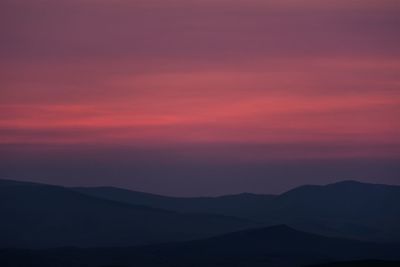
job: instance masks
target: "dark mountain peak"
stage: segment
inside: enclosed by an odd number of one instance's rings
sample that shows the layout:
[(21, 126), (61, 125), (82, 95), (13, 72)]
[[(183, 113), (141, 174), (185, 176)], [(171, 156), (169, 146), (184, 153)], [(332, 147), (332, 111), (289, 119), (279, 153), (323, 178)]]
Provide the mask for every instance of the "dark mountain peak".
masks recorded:
[(248, 192), (243, 192), (236, 195), (241, 196), (264, 196), (267, 194), (260, 194)]
[(333, 183), (326, 185), (327, 186), (369, 186), (378, 185), (376, 184), (362, 182), (355, 180), (345, 180)]
[(216, 199), (229, 198), (234, 199), (232, 198), (241, 199), (252, 199), (267, 198), (271, 198), (275, 197), (275, 195), (269, 194), (259, 194), (247, 192), (243, 192), (243, 193), (234, 194), (218, 196), (216, 197), (207, 197), (210, 199)]
[(243, 192), (241, 193), (228, 195), (231, 196), (257, 196), (258, 194), (247, 192)]
[(116, 195), (128, 195), (138, 197), (148, 197), (161, 199), (168, 198), (167, 196), (144, 192), (131, 190), (129, 189), (111, 186), (97, 186), (93, 187), (73, 187), (72, 189), (79, 192), (83, 193), (92, 194), (96, 194), (101, 193), (99, 194)]
[(361, 191), (365, 193), (369, 192), (378, 191), (392, 190), (396, 190), (400, 189), (400, 186), (394, 185), (379, 184), (362, 182), (355, 180), (344, 180), (341, 181), (324, 185), (303, 185), (290, 190), (279, 196), (284, 197), (296, 197), (313, 194), (318, 193), (316, 194), (321, 194), (325, 192), (333, 192), (331, 193), (346, 192), (350, 193), (353, 191)]
[(366, 183), (357, 181), (349, 180), (345, 181), (339, 182), (331, 184), (324, 186), (325, 191), (340, 192), (345, 193), (343, 192), (352, 193), (361, 193), (367, 197), (371, 197), (371, 195), (376, 197), (376, 193), (386, 197), (390, 194), (400, 194), (400, 186), (396, 185), (392, 185), (373, 183)]
[(46, 184), (44, 184), (33, 182), (25, 181), (21, 181), (6, 179), (0, 179), (0, 186), (34, 186), (42, 186)]
[(324, 186), (318, 185), (302, 185), (285, 192), (278, 197), (283, 198), (290, 196), (294, 196), (306, 194), (306, 195), (308, 194), (316, 191), (323, 187)]
[(369, 188), (390, 188), (399, 189), (400, 187), (399, 185), (382, 184), (378, 183), (369, 183), (353, 180), (345, 180), (340, 182), (332, 183), (325, 186), (328, 187), (350, 187)]

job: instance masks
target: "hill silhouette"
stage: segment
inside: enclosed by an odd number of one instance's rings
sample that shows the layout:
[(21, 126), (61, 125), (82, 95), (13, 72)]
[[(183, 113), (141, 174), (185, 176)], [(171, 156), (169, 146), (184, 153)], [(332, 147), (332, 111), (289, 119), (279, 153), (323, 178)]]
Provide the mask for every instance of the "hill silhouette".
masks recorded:
[(194, 212), (219, 214), (229, 216), (245, 217), (249, 218), (256, 217), (260, 211), (265, 209), (273, 203), (271, 201), (276, 197), (273, 195), (268, 195), (245, 193), (234, 195), (228, 195), (216, 197), (172, 197), (134, 191), (113, 187), (77, 187), (73, 189), (80, 193), (121, 202), (133, 204), (137, 204), (182, 212)]
[(2, 180), (0, 184), (0, 247), (4, 248), (11, 247), (33, 248), (67, 246), (114, 246), (137, 245), (199, 238), (241, 229), (255, 225), (248, 221), (224, 216), (188, 213), (184, 214), (141, 205), (134, 205), (85, 195), (64, 187)]
[(300, 230), (327, 236), (383, 242), (400, 242), (400, 186), (394, 186), (363, 183), (348, 181), (322, 186), (307, 185), (296, 188), (280, 195), (260, 195), (247, 193), (217, 197), (183, 198), (162, 196), (108, 187), (72, 188), (20, 181), (0, 180), (0, 212), (2, 216), (0, 223), (0, 248), (47, 248), (65, 246), (95, 247), (104, 246), (128, 246), (197, 239), (253, 227), (270, 226), (280, 224), (285, 224)]
[(281, 224), (287, 224), (303, 230), (325, 235), (346, 237), (366, 240), (400, 242), (400, 186), (362, 183), (354, 181), (344, 181), (324, 186), (310, 185), (301, 186), (280, 195), (273, 195), (241, 194), (217, 197), (187, 198), (168, 197), (111, 187), (73, 188), (79, 192), (94, 196), (131, 204), (142, 204), (147, 206), (183, 212), (204, 212), (244, 218), (268, 225)]
[(382, 244), (325, 237), (296, 230), (284, 225), (240, 231), (200, 240), (138, 247), (81, 249), (75, 248), (63, 248), (47, 250), (4, 250), (0, 252), (0, 265), (4, 267), (25, 266), (39, 266), (43, 267), (52, 266), (85, 266), (89, 267), (110, 266), (140, 266), (144, 267), (189, 266), (297, 266), (312, 264), (320, 264), (335, 261), (344, 261), (364, 259), (393, 260), (400, 260), (399, 252), (400, 246), (391, 244)]

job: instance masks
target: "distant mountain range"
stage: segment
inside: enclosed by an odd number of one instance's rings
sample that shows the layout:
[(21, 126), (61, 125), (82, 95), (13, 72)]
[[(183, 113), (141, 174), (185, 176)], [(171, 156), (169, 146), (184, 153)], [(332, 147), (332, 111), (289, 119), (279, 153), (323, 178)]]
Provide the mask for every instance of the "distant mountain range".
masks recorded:
[(81, 246), (85, 247), (98, 246), (114, 246), (139, 245), (171, 241), (186, 240), (205, 237), (237, 230), (257, 225), (244, 219), (209, 214), (180, 213), (173, 211), (121, 202), (86, 195), (64, 187), (1, 180), (0, 185), (0, 247), (42, 248), (64, 246)]
[(297, 266), (312, 264), (336, 264), (326, 266), (348, 266), (346, 262), (334, 263), (329, 262), (362, 260), (359, 266), (394, 266), (400, 258), (400, 186), (393, 186), (346, 181), (324, 186), (301, 186), (280, 195), (243, 194), (215, 197), (180, 198), (163, 196), (110, 187), (76, 187), (72, 188), (36, 183), (7, 180), (0, 180), (0, 267), (31, 266), (85, 266), (89, 267), (122, 266)]
[(400, 241), (400, 186), (394, 186), (362, 183), (354, 181), (345, 181), (324, 186), (308, 185), (299, 187), (280, 195), (262, 195), (246, 193), (242, 194), (217, 197), (183, 198), (169, 197), (132, 191), (113, 187), (99, 187), (73, 188), (78, 192), (98, 197), (130, 204), (137, 204), (180, 212), (188, 212), (209, 213), (244, 218), (264, 225), (287, 224), (299, 229), (325, 235), (377, 241)]
[(277, 267), (292, 266), (301, 266), (316, 263), (325, 263), (333, 261), (356, 260), (368, 258), (375, 259), (400, 260), (400, 245), (373, 243), (334, 238), (330, 238), (298, 231), (284, 225), (236, 232), (201, 240), (137, 247), (97, 248), (80, 249), (76, 248), (63, 248), (43, 250), (22, 250), (8, 249), (0, 251), (0, 266), (5, 267), (23, 266), (28, 267), (73, 267), (127, 266), (156, 267), (179, 266), (208, 267), (227, 266), (273, 266)]

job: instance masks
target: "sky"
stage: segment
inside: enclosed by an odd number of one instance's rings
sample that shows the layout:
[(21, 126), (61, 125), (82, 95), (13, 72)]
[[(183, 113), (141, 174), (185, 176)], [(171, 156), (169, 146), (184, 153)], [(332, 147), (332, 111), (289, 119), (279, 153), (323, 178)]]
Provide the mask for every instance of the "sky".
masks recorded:
[(182, 196), (231, 194), (240, 192), (279, 193), (302, 184), (322, 184), (351, 179), (368, 182), (400, 184), (400, 2), (396, 0), (179, 0), (1, 0), (0, 8), (0, 177), (65, 185), (109, 185), (162, 194)]

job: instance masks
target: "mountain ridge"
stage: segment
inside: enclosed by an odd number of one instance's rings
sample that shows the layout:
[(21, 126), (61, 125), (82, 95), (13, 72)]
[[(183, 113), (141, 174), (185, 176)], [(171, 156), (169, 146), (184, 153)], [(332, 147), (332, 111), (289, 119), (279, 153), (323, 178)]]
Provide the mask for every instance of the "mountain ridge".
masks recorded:
[(245, 219), (210, 214), (184, 213), (152, 207), (121, 202), (85, 195), (65, 187), (41, 185), (17, 185), (13, 186), (9, 184), (5, 186), (0, 186), (0, 212), (2, 216), (0, 223), (0, 247), (50, 247), (74, 245), (83, 247), (99, 245), (101, 246), (120, 245), (148, 244), (152, 243), (192, 239), (209, 236), (253, 226), (255, 224)]
[(372, 258), (383, 260), (400, 260), (400, 256), (397, 252), (400, 248), (400, 244), (392, 245), (326, 237), (296, 230), (286, 225), (277, 225), (275, 226), (238, 231), (203, 239), (188, 241), (132, 247), (88, 248), (63, 248), (40, 250), (7, 250), (0, 252), (0, 266), (11, 267), (22, 265), (26, 267), (36, 266), (47, 267), (59, 266), (64, 267), (76, 267), (123, 266), (129, 267), (133, 266), (152, 267), (183, 266), (264, 266), (291, 267), (304, 265), (328, 263), (334, 261), (345, 261)]
[[(232, 224), (254, 226), (269, 226), (279, 224), (285, 224), (303, 231), (329, 236), (383, 242), (395, 242), (400, 241), (400, 186), (364, 183), (348, 180), (326, 185), (307, 185), (298, 187), (279, 195), (263, 195), (248, 193), (215, 197), (199, 197), (187, 198), (171, 197), (132, 191), (113, 187), (92, 187), (87, 188), (75, 187), (61, 187), (43, 184), (18, 182), (10, 180), (0, 180), (0, 190), (6, 192), (11, 188), (20, 190), (28, 188), (31, 192), (35, 188), (44, 188), (69, 191), (73, 196), (73, 192), (86, 200), (96, 201), (97, 216), (101, 217), (100, 212), (104, 203), (110, 209), (109, 205), (119, 210), (133, 208), (142, 212), (153, 212), (167, 214), (181, 218), (181, 214), (194, 218), (204, 217), (208, 220), (226, 220)], [(38, 201), (38, 197), (31, 196), (33, 202)], [(51, 194), (50, 201), (57, 195)], [(74, 214), (70, 207), (65, 209)], [(121, 215), (116, 216), (122, 220)], [(46, 206), (50, 203), (42, 203)], [(54, 211), (48, 210), (49, 214)], [(214, 234), (222, 233), (218, 231)]]

